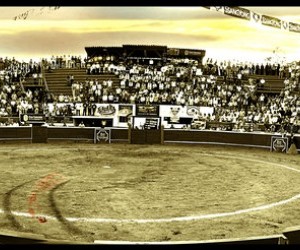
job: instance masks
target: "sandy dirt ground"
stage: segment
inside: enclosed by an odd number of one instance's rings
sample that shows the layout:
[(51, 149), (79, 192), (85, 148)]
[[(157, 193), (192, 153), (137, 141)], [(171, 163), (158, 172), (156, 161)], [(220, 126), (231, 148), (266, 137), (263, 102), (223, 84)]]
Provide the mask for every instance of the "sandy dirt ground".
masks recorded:
[(0, 168), (1, 172), (0, 185), (0, 231), (26, 232), (42, 235), (47, 239), (68, 240), (76, 242), (92, 242), (96, 240), (165, 242), (166, 241), (196, 241), (280, 234), (287, 227), (300, 225), (300, 155), (291, 155), (262, 149), (197, 145), (143, 145), (72, 143), (28, 144), (0, 144)]

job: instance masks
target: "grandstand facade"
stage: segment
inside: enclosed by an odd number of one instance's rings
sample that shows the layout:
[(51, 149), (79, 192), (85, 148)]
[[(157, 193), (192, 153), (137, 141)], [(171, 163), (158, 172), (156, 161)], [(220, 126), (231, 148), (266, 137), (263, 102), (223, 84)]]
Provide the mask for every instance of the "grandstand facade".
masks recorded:
[(194, 60), (201, 64), (205, 55), (205, 50), (190, 49), (176, 48), (168, 48), (167, 46), (149, 45), (124, 45), (121, 47), (84, 47), (87, 54), (87, 62), (99, 62), (107, 60), (117, 62), (135, 62), (141, 64), (159, 64), (165, 63), (173, 59), (181, 59)]
[[(112, 139), (130, 141), (126, 131), (131, 129), (156, 130), (157, 142), (173, 140), (165, 129), (178, 130), (175, 134), (185, 134), (187, 130), (201, 134), (204, 130), (240, 133), (245, 138), (245, 133), (264, 132), (269, 134), (260, 146), (270, 148), (270, 136), (274, 133), (283, 134), (290, 133), (289, 145), (294, 138), (299, 151), (298, 137), (293, 138), (294, 134), (300, 134), (300, 72), (298, 63), (281, 65), (268, 63), (264, 64), (209, 60), (202, 62), (206, 51), (153, 45), (124, 45), (120, 47), (85, 47), (88, 56), (84, 59), (72, 56), (54, 57), (49, 61), (22, 63), (13, 58), (1, 60), (1, 101), (0, 118), (1, 126), (27, 126), (31, 124), (44, 123), (48, 126), (78, 127), (82, 124), (86, 127), (107, 127), (118, 128), (118, 134), (123, 129), (121, 137)], [(232, 141), (233, 134), (229, 134), (227, 142)], [(143, 135), (156, 132), (147, 130)], [(257, 141), (250, 144), (257, 147)], [(238, 139), (238, 143), (247, 143)], [(23, 117), (30, 118), (26, 122)], [(217, 143), (227, 143), (218, 140)], [(209, 132), (210, 137), (214, 134)], [(4, 134), (3, 140), (7, 139)], [(202, 140), (200, 136), (197, 140)]]

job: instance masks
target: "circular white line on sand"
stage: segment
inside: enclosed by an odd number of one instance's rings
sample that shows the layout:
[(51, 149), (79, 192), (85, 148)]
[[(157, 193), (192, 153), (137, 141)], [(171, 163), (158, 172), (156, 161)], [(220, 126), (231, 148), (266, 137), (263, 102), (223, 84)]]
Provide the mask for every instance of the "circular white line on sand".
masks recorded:
[[(269, 209), (278, 206), (286, 204), (294, 201), (300, 199), (300, 193), (291, 198), (268, 204), (256, 207), (249, 208), (235, 211), (231, 212), (218, 213), (201, 215), (190, 216), (176, 217), (171, 218), (149, 219), (122, 219), (98, 218), (76, 217), (70, 217), (64, 218), (71, 222), (81, 222), (104, 223), (161, 223), (181, 221), (191, 221), (196, 220), (211, 219), (231, 216), (258, 211)], [(300, 173), (300, 170), (284, 165), (257, 160), (244, 157), (242, 158), (234, 156), (228, 155), (223, 155), (219, 158), (229, 158), (242, 160), (246, 160), (259, 163), (268, 164), (274, 166), (285, 168)], [(16, 216), (28, 217), (32, 217), (30, 213), (22, 212), (12, 211), (12, 214)], [(44, 217), (49, 220), (57, 220), (56, 217), (41, 214), (37, 214), (36, 217), (40, 216)], [(201, 154), (203, 155), (216, 157), (215, 155), (209, 154)], [(0, 214), (5, 212), (0, 208)]]

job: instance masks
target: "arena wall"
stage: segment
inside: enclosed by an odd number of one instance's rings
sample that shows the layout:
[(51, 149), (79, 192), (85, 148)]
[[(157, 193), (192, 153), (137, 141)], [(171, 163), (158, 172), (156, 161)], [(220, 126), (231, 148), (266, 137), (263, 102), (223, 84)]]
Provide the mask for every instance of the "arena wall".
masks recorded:
[[(108, 132), (109, 130), (110, 142), (120, 142), (140, 144), (184, 143), (190, 143), (222, 145), (241, 146), (263, 148), (271, 150), (272, 137), (283, 138), (283, 136), (279, 133), (255, 132), (216, 131), (189, 129), (164, 129), (163, 134), (159, 131), (132, 129), (130, 134), (127, 128), (112, 128), (105, 128)], [(95, 131), (99, 130), (101, 128), (89, 127), (71, 127), (63, 126), (59, 127), (53, 126), (22, 126), (20, 127), (0, 127), (0, 141), (4, 142), (15, 141), (15, 142), (24, 141), (34, 143), (49, 143), (55, 141), (84, 141), (92, 143), (97, 143), (102, 142), (96, 139)], [(300, 135), (294, 135), (293, 140), (298, 151), (300, 151)], [(290, 144), (291, 140), (290, 135), (285, 136)], [(131, 133), (131, 138), (128, 137)]]

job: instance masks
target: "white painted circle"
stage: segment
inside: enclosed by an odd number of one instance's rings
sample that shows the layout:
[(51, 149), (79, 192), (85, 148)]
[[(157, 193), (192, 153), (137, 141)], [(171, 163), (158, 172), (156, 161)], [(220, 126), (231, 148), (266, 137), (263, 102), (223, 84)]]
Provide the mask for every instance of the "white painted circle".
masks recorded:
[[(229, 212), (209, 214), (190, 216), (175, 217), (171, 218), (149, 219), (123, 219), (101, 218), (74, 217), (66, 217), (65, 219), (71, 222), (81, 222), (104, 223), (160, 223), (186, 221), (191, 221), (208, 219), (212, 219), (237, 215), (253, 212), (265, 210), (292, 202), (296, 200), (300, 199), (300, 193), (287, 199), (272, 203), (240, 210)], [(283, 168), (300, 173), (300, 170), (285, 165), (274, 163), (267, 162), (260, 160), (253, 159), (242, 157), (244, 158), (228, 155), (219, 156), (223, 158), (228, 158), (242, 160), (246, 160), (258, 163), (267, 164), (277, 167)], [(32, 217), (32, 215), (24, 212), (12, 211), (12, 214), (16, 216), (28, 217)], [(57, 220), (56, 217), (42, 214), (38, 214), (35, 216), (42, 216), (49, 220)], [(215, 156), (210, 154), (201, 154), (207, 156)], [(0, 209), (0, 213), (4, 213), (4, 211)]]

